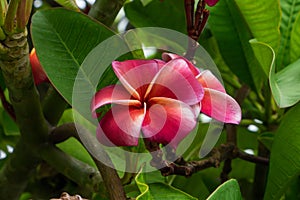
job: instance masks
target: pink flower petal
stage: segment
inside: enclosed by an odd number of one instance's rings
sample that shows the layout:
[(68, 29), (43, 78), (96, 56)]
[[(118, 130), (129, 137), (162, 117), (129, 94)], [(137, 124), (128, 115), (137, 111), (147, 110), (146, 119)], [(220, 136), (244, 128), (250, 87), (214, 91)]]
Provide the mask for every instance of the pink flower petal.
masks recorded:
[(151, 141), (161, 143), (165, 145), (169, 144), (173, 147), (176, 148), (180, 141), (190, 133), (194, 128), (196, 124), (196, 116), (194, 115), (195, 111), (188, 105), (180, 101), (168, 98), (160, 97), (152, 98), (150, 102), (151, 106), (147, 111), (143, 124), (142, 129), (143, 135)]
[(191, 106), (192, 109), (196, 118), (198, 117), (201, 111), (201, 102), (196, 104)]
[(180, 100), (189, 105), (193, 105), (201, 101), (203, 94), (203, 89), (202, 87), (189, 69), (186, 62), (182, 59), (175, 59), (168, 62), (157, 74), (149, 86), (146, 94), (145, 99), (149, 99), (153, 97), (166, 97)]
[(115, 60), (112, 64), (115, 74), (116, 74), (120, 81), (133, 97), (139, 100), (143, 97), (147, 87), (158, 71), (162, 68), (165, 63), (166, 62), (164, 62), (160, 60), (129, 60), (121, 62)]
[(103, 88), (97, 92), (92, 100), (91, 107), (92, 112), (93, 112), (100, 107), (106, 104), (110, 104), (112, 103), (126, 105), (130, 105), (141, 106), (141, 102), (137, 100), (131, 100), (130, 98), (131, 96), (125, 88), (121, 85), (112, 85), (104, 88)]
[(139, 108), (120, 105), (115, 105), (106, 113), (100, 122), (97, 131), (97, 138), (99, 142), (107, 146), (135, 146), (138, 144), (142, 123), (144, 119), (145, 115), (145, 108)]
[(188, 66), (194, 75), (195, 76), (197, 76), (200, 72), (200, 71), (197, 67), (196, 68), (194, 64), (185, 58), (176, 54), (168, 53), (163, 53), (162, 55), (162, 59), (167, 62), (171, 60), (179, 58), (179, 59), (183, 59), (188, 65)]
[(225, 93), (216, 90), (205, 88), (204, 87), (205, 94), (201, 102), (202, 105), (201, 112), (219, 121), (227, 123), (237, 124), (240, 122), (241, 118), (241, 111), (240, 107), (236, 101), (230, 96)]
[(221, 92), (226, 93), (225, 89), (221, 82), (208, 70), (205, 70), (202, 72), (196, 77), (199, 82), (201, 83), (204, 88), (208, 88), (220, 91)]
[(205, 2), (206, 2), (209, 7), (210, 5), (210, 7), (215, 5), (219, 0), (205, 0)]

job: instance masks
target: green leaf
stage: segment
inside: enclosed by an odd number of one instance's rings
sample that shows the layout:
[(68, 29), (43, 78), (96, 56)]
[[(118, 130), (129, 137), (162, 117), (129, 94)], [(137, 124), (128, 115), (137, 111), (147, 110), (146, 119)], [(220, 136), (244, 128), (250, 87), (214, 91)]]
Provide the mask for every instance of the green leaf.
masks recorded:
[(91, 157), (87, 151), (82, 145), (79, 141), (74, 138), (71, 138), (61, 143), (57, 144), (58, 147), (65, 152), (81, 161), (90, 165), (96, 168), (96, 166)]
[(275, 100), (279, 107), (283, 108), (291, 106), (297, 103), (300, 99), (300, 78), (299, 80), (300, 74), (300, 59), (293, 63), (288, 66), (279, 72), (275, 74), (275, 66), (274, 62), (275, 58), (275, 54), (272, 48), (266, 44), (258, 42), (251, 42), (252, 47), (259, 61), (265, 72), (270, 67), (269, 77), (269, 81), (272, 93)]
[(5, 135), (10, 136), (19, 136), (20, 134), (19, 128), (18, 127), (15, 121), (13, 121), (11, 117), (10, 117), (6, 111), (3, 111), (2, 113), (3, 127)]
[(137, 200), (159, 200), (163, 199), (182, 200), (196, 200), (197, 198), (191, 196), (173, 187), (166, 184), (160, 182), (158, 183), (153, 183), (147, 184), (145, 180), (144, 175), (141, 170), (135, 178), (136, 183), (141, 193), (136, 199)]
[(218, 187), (207, 199), (208, 200), (220, 200), (218, 199), (227, 200), (242, 200), (242, 198), (238, 182), (234, 179), (232, 179), (227, 181)]
[(249, 85), (253, 88), (255, 86), (256, 90), (259, 92), (263, 82), (263, 78), (261, 75), (261, 69), (248, 42), (252, 37), (249, 29), (246, 23), (235, 2), (228, 0), (224, 0), (219, 2), (215, 6), (210, 8), (211, 14), (209, 18), (209, 22), (210, 28), (213, 34), (216, 38), (220, 51), (224, 60), (233, 73), (235, 73), (241, 81)]
[[(297, 60), (297, 61), (289, 65), (275, 75), (275, 80), (270, 80), (275, 82), (275, 87), (277, 88), (272, 90), (277, 90), (279, 94), (279, 97), (277, 97), (277, 104), (282, 108), (291, 106), (297, 103), (300, 99), (300, 78), (299, 80), (300, 74), (300, 59)], [(273, 66), (271, 74), (273, 74), (272, 76), (274, 76), (274, 67)]]
[(80, 10), (77, 5), (75, 0), (55, 0), (55, 2), (56, 2), (62, 6), (71, 10), (79, 12)]
[(186, 25), (184, 11), (184, 3), (181, 1), (167, 0), (159, 1), (157, 0), (149, 2), (144, 6), (140, 0), (135, 0), (125, 4), (124, 9), (127, 17), (132, 25), (136, 27), (162, 27), (171, 29), (176, 30), (183, 33), (186, 33)]
[(276, 62), (277, 69), (279, 70), (283, 68), (291, 62), (290, 59), (290, 54), (291, 34), (292, 30), (295, 25), (294, 23), (296, 19), (296, 17), (300, 10), (300, 1), (298, 0), (280, 0), (281, 9), (282, 11), (282, 15), (280, 27), (281, 37), (280, 45)]
[(176, 176), (175, 180), (173, 181), (172, 186), (173, 186), (191, 195), (196, 197), (200, 200), (206, 200), (206, 199), (210, 194), (210, 193), (207, 187), (203, 181), (202, 179), (202, 175), (200, 173), (196, 173), (191, 176), (192, 177), (187, 178), (182, 176)]
[(300, 175), (300, 133), (300, 104), (298, 104), (289, 110), (284, 117), (275, 135), (274, 142), (272, 146), (268, 179), (266, 190), (264, 198), (266, 200), (279, 199), (286, 191), (286, 189), (289, 185), (296, 177)]
[(98, 45), (98, 44), (114, 34), (114, 33), (103, 25), (91, 19), (87, 16), (80, 13), (64, 9), (51, 9), (39, 11), (33, 16), (32, 23), (32, 39), (40, 61), (45, 70), (47, 75), (52, 83), (67, 101), (67, 102), (71, 104), (73, 87), (76, 76), (79, 68), (84, 59), (91, 50)]
[(249, 0), (235, 0), (240, 10), (249, 26), (250, 30), (253, 35), (258, 41), (266, 43), (273, 48), (276, 53), (279, 47), (280, 37), (279, 25), (280, 23), (280, 6), (278, 0), (261, 0), (257, 1)]
[(290, 56), (291, 62), (293, 62), (300, 58), (300, 12), (299, 12), (296, 18), (291, 34), (291, 40), (290, 45), (291, 43), (290, 50)]
[(253, 39), (249, 41), (251, 46), (258, 61), (259, 62), (265, 76), (268, 77), (270, 72), (271, 65), (275, 64), (274, 63), (275, 55), (272, 48), (266, 45), (265, 44), (265, 43), (260, 42), (255, 39)]

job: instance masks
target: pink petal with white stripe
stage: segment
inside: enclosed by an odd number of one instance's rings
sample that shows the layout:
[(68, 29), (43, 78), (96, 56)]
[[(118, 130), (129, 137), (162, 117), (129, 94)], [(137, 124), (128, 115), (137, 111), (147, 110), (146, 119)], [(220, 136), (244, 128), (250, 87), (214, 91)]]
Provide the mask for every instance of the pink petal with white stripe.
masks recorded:
[(197, 76), (200, 72), (200, 71), (197, 67), (196, 68), (194, 64), (185, 58), (176, 54), (168, 53), (163, 53), (162, 55), (162, 59), (167, 62), (174, 59), (182, 59), (187, 63), (189, 68), (192, 72), (195, 75), (193, 76)]
[(113, 69), (120, 81), (133, 97), (139, 100), (141, 99), (141, 96), (144, 96), (145, 91), (147, 87), (150, 83), (151, 81), (157, 73), (163, 66), (165, 62), (158, 60), (129, 60), (125, 61), (121, 61), (123, 62), (115, 61), (112, 63)]
[(157, 97), (150, 100), (151, 106), (147, 111), (143, 124), (142, 129), (143, 135), (149, 140), (155, 142), (161, 143), (165, 145), (169, 144), (173, 147), (176, 148), (180, 141), (189, 134), (191, 130), (193, 130), (196, 125), (196, 116), (194, 115), (195, 111), (188, 105), (180, 101), (168, 98), (161, 97)]
[(205, 88), (204, 89), (205, 93), (203, 98), (201, 102), (202, 105), (201, 112), (219, 121), (227, 123), (237, 124), (240, 122), (241, 118), (241, 110), (239, 104), (230, 96), (225, 93), (216, 90)]
[(225, 89), (221, 82), (208, 70), (204, 70), (196, 77), (199, 82), (201, 83), (204, 88), (208, 88), (220, 91), (221, 92), (226, 93)]
[(157, 74), (149, 86), (146, 94), (145, 99), (150, 99), (153, 97), (162, 97), (173, 98), (184, 102), (189, 105), (193, 105), (201, 101), (203, 97), (203, 89), (202, 87), (189, 69), (186, 62), (182, 59), (175, 59), (168, 62)]
[(121, 85), (112, 85), (104, 88), (103, 88), (97, 92), (92, 100), (91, 107), (92, 112), (93, 112), (97, 109), (106, 104), (110, 104), (113, 103), (117, 104), (128, 105), (141, 106), (141, 102), (137, 100), (131, 100), (130, 98), (131, 96), (125, 88)]
[(145, 116), (145, 109), (143, 108), (130, 107), (121, 105), (115, 105), (107, 112), (101, 120), (98, 127), (97, 132), (97, 137), (98, 141), (104, 145), (109, 146), (137, 146), (139, 138), (142, 124)]

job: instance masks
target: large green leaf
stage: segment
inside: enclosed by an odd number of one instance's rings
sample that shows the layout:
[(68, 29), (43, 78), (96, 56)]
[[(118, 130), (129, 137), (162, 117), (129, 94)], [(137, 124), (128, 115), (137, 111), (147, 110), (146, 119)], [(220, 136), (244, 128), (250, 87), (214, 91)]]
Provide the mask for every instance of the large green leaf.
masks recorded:
[(181, 1), (168, 0), (160, 1), (157, 0), (149, 2), (144, 6), (140, 0), (135, 0), (125, 4), (124, 9), (127, 17), (132, 25), (136, 27), (162, 27), (171, 29), (179, 31), (186, 34), (186, 25), (184, 11), (184, 3)]
[(280, 6), (278, 0), (261, 0), (257, 1), (249, 0), (235, 0), (244, 17), (247, 22), (252, 33), (255, 38), (259, 41), (269, 44), (273, 48), (276, 53), (279, 47), (280, 37), (279, 25), (280, 23)]
[(228, 66), (239, 78), (243, 82), (251, 86), (255, 86), (259, 92), (263, 81), (263, 77), (261, 75), (261, 69), (248, 42), (252, 37), (249, 29), (246, 23), (235, 2), (228, 0), (222, 0), (215, 6), (210, 8), (211, 14), (209, 20), (210, 28), (213, 34), (216, 38), (220, 51), (225, 61)]
[(219, 199), (226, 200), (242, 200), (242, 198), (238, 182), (234, 179), (232, 179), (227, 181), (221, 185), (209, 196), (207, 200), (221, 200)]
[(278, 54), (276, 62), (277, 69), (279, 69), (279, 70), (283, 68), (291, 62), (290, 59), (290, 50), (291, 38), (291, 34), (294, 24), (296, 17), (300, 10), (300, 1), (298, 0), (280, 0), (281, 9), (282, 11), (282, 15), (280, 27), (281, 35), (281, 40)]
[(50, 9), (39, 11), (33, 16), (32, 23), (32, 37), (39, 59), (47, 74), (51, 82), (67, 101), (71, 104), (72, 98), (73, 85), (79, 68), (84, 59), (91, 50), (101, 42), (115, 34), (103, 25), (91, 19), (86, 15), (73, 11), (62, 9)]
[(297, 103), (300, 99), (300, 78), (299, 80), (300, 74), (300, 59), (293, 63), (277, 73), (275, 73), (275, 64), (274, 62), (275, 58), (275, 54), (271, 47), (266, 44), (258, 42), (251, 42), (252, 47), (257, 56), (259, 61), (265, 72), (269, 67), (269, 81), (272, 93), (275, 100), (279, 107), (288, 107), (293, 105)]
[(291, 34), (291, 40), (290, 45), (291, 43), (290, 50), (291, 62), (293, 62), (298, 59), (300, 58), (300, 12), (299, 12), (295, 21)]
[(191, 196), (173, 187), (168, 185), (161, 182), (152, 183), (148, 184), (145, 180), (144, 178), (144, 174), (140, 171), (136, 177), (135, 178), (136, 183), (141, 193), (136, 199), (139, 200), (159, 200), (163, 199), (182, 200), (196, 200), (197, 198)]
[(300, 175), (300, 124), (300, 104), (298, 104), (289, 110), (284, 117), (277, 131), (276, 132), (274, 142), (272, 146), (270, 161), (270, 167), (268, 177), (268, 181), (264, 198), (266, 200), (279, 199), (286, 191), (286, 189), (289, 185), (296, 177)]
[(193, 174), (191, 177), (187, 178), (182, 176), (176, 176), (176, 177), (172, 184), (175, 187), (187, 193), (196, 197), (200, 200), (204, 200), (208, 197), (210, 193), (207, 187), (203, 181), (200, 173), (195, 173), (197, 174)]

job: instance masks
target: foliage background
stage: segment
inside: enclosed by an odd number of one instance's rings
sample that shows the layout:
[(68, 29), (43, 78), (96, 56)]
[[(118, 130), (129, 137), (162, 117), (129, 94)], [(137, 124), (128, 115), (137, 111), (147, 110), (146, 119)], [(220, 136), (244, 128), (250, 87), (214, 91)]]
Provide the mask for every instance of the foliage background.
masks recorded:
[[(240, 102), (244, 117), (241, 124), (235, 127), (237, 140), (230, 140), (230, 124), (225, 128), (216, 147), (231, 142), (240, 150), (250, 152), (257, 156), (269, 158), (269, 165), (264, 165), (235, 157), (224, 162), (217, 168), (211, 168), (200, 171), (188, 178), (177, 176), (162, 177), (158, 171), (148, 174), (140, 173), (134, 177), (132, 182), (123, 186), (128, 197), (140, 199), (256, 199), (299, 199), (300, 149), (300, 55), (300, 0), (295, 0), (220, 0), (216, 6), (208, 8), (210, 12), (208, 23), (198, 42), (211, 54), (221, 73), (227, 91), (232, 97), (240, 98), (239, 94), (245, 94)], [(89, 154), (76, 138), (67, 136), (71, 129), (54, 131), (55, 127), (65, 127), (73, 122), (72, 115), (72, 88), (78, 69), (89, 52), (101, 42), (118, 32), (137, 27), (162, 27), (172, 29), (187, 34), (183, 1), (161, 0), (135, 0), (131, 1), (113, 0), (99, 0), (91, 4), (87, 3), (80, 11), (74, 1), (60, 0), (56, 1), (35, 1), (43, 4), (41, 7), (33, 9), (28, 25), (30, 50), (34, 45), (40, 61), (52, 84), (44, 83), (38, 86), (39, 99), (28, 90), (21, 89), (28, 101), (18, 106), (15, 102), (11, 102), (20, 118), (15, 122), (9, 115), (5, 106), (1, 106), (0, 149), (0, 191), (1, 197), (13, 199), (47, 199), (60, 196), (63, 191), (92, 199), (108, 199), (110, 191), (104, 187), (107, 183), (105, 177), (100, 178), (99, 165)], [(184, 156), (186, 160), (196, 160), (207, 128), (207, 123), (199, 121), (204, 124), (198, 129), (195, 141)], [(16, 94), (16, 86), (10, 83), (10, 78), (0, 77), (3, 94), (8, 99)], [(114, 83), (116, 79), (111, 70), (107, 72), (98, 87)], [(218, 187), (224, 179), (219, 176), (225, 173), (231, 180)], [(28, 114), (28, 110), (35, 110), (34, 104), (40, 106), (40, 110)], [(5, 61), (6, 53), (1, 52), (1, 62)], [(114, 19), (121, 8), (125, 13)], [(25, 133), (30, 126), (34, 134)], [(229, 161), (232, 169), (226, 173)], [(160, 52), (151, 56), (160, 58)], [(46, 131), (47, 122), (52, 126)], [(52, 8), (60, 5), (66, 8)], [(35, 113), (42, 113), (44, 118)], [(62, 134), (61, 139), (56, 133)], [(126, 55), (130, 58), (136, 55)]]

